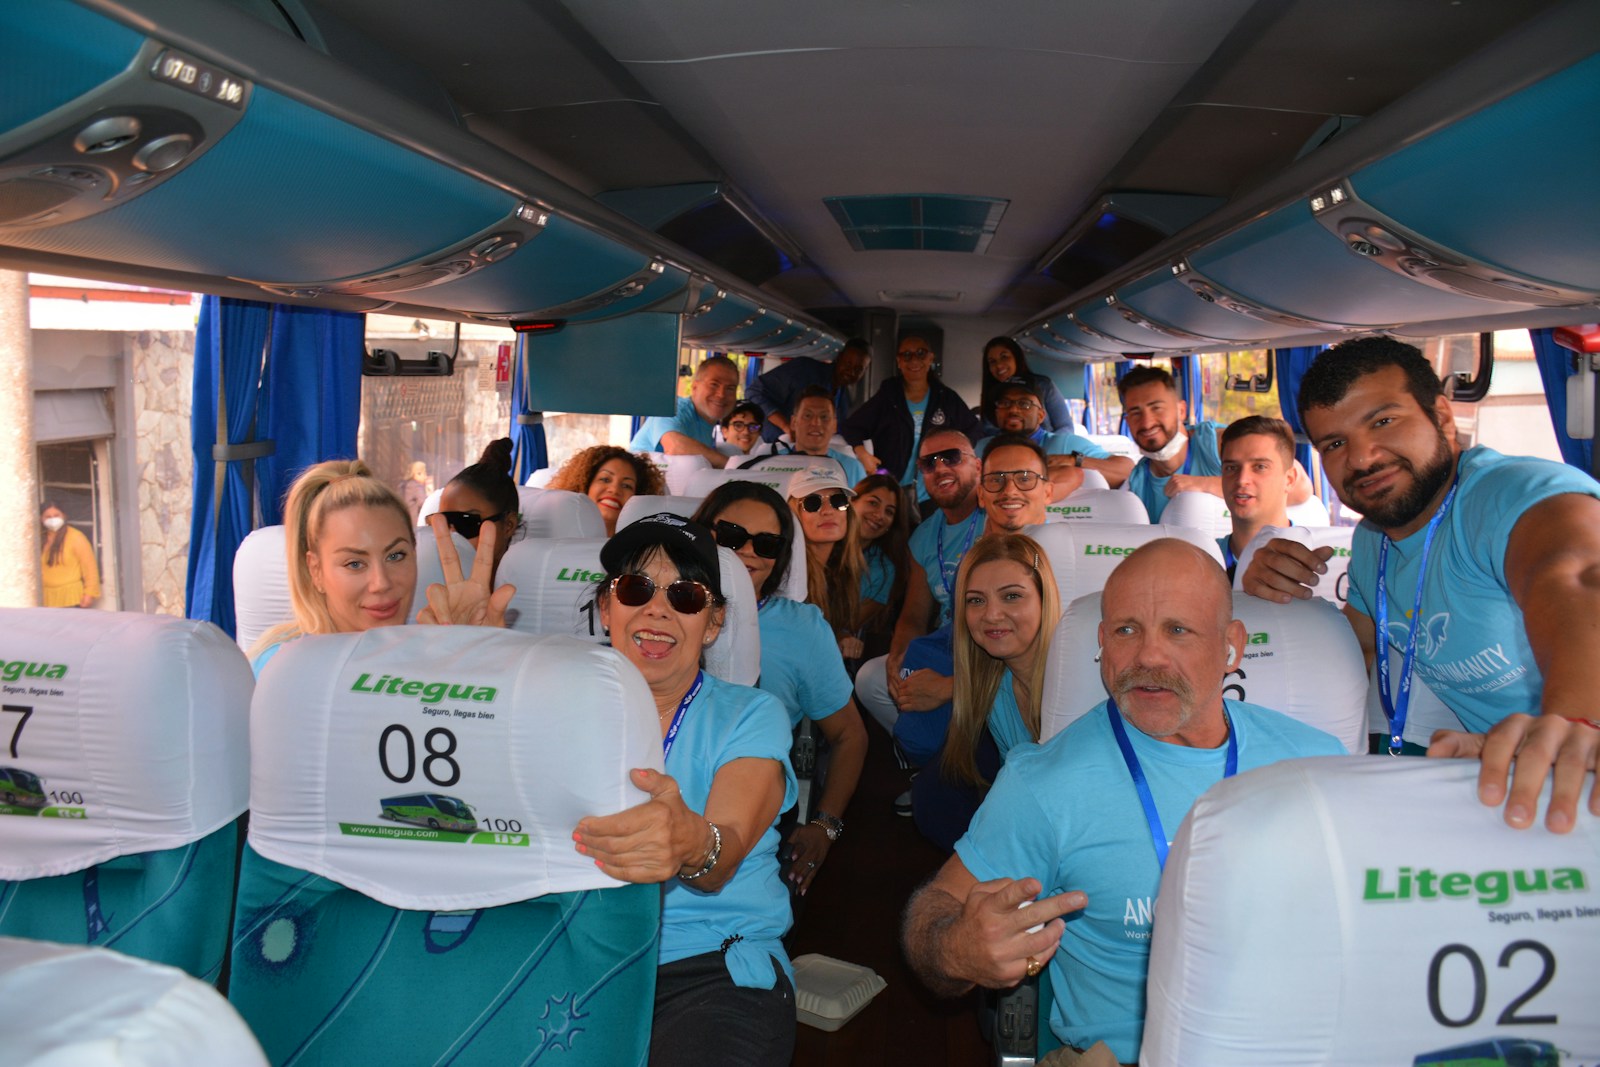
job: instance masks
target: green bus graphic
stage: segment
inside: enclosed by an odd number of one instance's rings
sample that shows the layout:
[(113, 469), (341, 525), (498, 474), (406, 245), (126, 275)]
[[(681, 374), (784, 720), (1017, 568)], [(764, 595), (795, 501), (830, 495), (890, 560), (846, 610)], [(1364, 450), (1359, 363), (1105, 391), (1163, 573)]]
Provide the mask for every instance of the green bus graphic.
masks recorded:
[(47, 805), (48, 799), (40, 778), (31, 772), (16, 767), (0, 767), (0, 801), (8, 806), (35, 809), (42, 809)]
[(477, 831), (478, 825), (474, 809), (462, 800), (442, 794), (422, 793), (387, 798), (381, 801), (382, 810), (379, 817), (388, 820), (423, 827), (469, 833)]
[(1497, 1037), (1422, 1054), (1414, 1058), (1413, 1067), (1559, 1067), (1560, 1055), (1555, 1046), (1548, 1042), (1522, 1038)]

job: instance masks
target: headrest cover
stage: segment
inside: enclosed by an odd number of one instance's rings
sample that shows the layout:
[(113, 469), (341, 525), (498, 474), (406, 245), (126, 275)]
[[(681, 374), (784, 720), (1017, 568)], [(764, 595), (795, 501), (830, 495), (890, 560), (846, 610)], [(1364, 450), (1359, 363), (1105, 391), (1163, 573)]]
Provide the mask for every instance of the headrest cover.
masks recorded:
[(1593, 1010), (1600, 976), (1600, 820), (1580, 807), (1576, 829), (1565, 835), (1506, 827), (1500, 811), (1478, 802), (1476, 761), (1326, 757), (1285, 761), (1225, 780), (1200, 797), (1175, 837), (1156, 900), (1141, 1064), (1147, 1067), (1280, 1067), (1290, 1064), (1366, 1067), (1377, 1064), (1586, 1064), (1600, 1061), (1600, 1013)]
[(567, 537), (602, 538), (606, 536), (605, 523), (597, 504), (585, 494), (566, 490), (549, 489), (539, 490), (525, 487), (519, 490), (521, 496), (522, 536), (537, 538)]
[(663, 453), (641, 453), (653, 463), (662, 472), (670, 493), (677, 495), (705, 495), (693, 493), (689, 488), (691, 480), (697, 473), (713, 469), (709, 461), (705, 456), (697, 454), (670, 455)]
[(1082, 468), (1082, 480), (1079, 491), (1092, 490), (1110, 490), (1110, 485), (1104, 474), (1100, 471), (1088, 468)]
[(1162, 523), (1199, 530), (1213, 539), (1232, 534), (1232, 523), (1229, 511), (1221, 497), (1198, 491), (1186, 491), (1173, 494), (1161, 515)]
[(1100, 590), (1115, 567), (1138, 547), (1161, 538), (1177, 538), (1198, 546), (1221, 564), (1220, 551), (1216, 542), (1191, 529), (1169, 525), (1127, 524), (1096, 521), (1092, 523), (1058, 522), (1024, 528), (1024, 532), (1038, 542), (1049, 560), (1057, 582), (1060, 602), (1064, 605), (1079, 596)]
[(1315, 595), (1329, 601), (1342, 608), (1348, 601), (1348, 571), (1354, 527), (1310, 527), (1298, 525), (1289, 527), (1264, 527), (1252, 538), (1238, 558), (1235, 574), (1234, 587), (1241, 590), (1244, 576), (1256, 552), (1273, 539), (1293, 540), (1312, 548), (1330, 547), (1335, 551), (1327, 561), (1327, 573), (1318, 577), (1318, 582), (1312, 589)]
[[(796, 470), (782, 469), (785, 465), (781, 464), (776, 466), (764, 464), (756, 467), (745, 469), (701, 470), (691, 475), (684, 489), (673, 488), (675, 494), (702, 497), (708, 496), (719, 486), (725, 482), (738, 480), (755, 481), (771, 486), (781, 496), (786, 498), (790, 495), (789, 484)], [(794, 468), (801, 466), (797, 461)]]
[[(693, 516), (703, 502), (703, 498), (676, 496), (658, 496), (636, 495), (625, 503), (618, 516), (617, 526), (619, 530), (644, 516), (665, 511), (685, 517)], [(798, 603), (805, 602), (807, 594), (807, 581), (804, 552), (805, 548), (804, 535), (798, 523), (791, 523), (793, 541), (790, 565), (785, 580), (776, 593)]]
[[(594, 586), (605, 576), (599, 560), (603, 542), (596, 540), (554, 539), (528, 540), (512, 546), (503, 557), (498, 572), (499, 582), (517, 587), (506, 613), (512, 629), (527, 634), (567, 634), (602, 643), (608, 640), (599, 619)], [(717, 547), (718, 573), (727, 602), (723, 630), (705, 652), (706, 670), (722, 680), (741, 685), (754, 685), (759, 676), (760, 644), (757, 605), (747, 573), (734, 552)]]
[(237, 644), (248, 651), (262, 634), (276, 625), (295, 620), (289, 588), (285, 526), (275, 525), (254, 530), (243, 539), (234, 557), (233, 572)]
[(251, 846), (266, 858), (323, 876), (396, 908), (445, 910), (496, 906), (549, 893), (616, 885), (573, 848), (571, 833), (582, 816), (618, 812), (647, 799), (628, 782), (631, 767), (661, 767), (661, 739), (653, 701), (641, 675), (612, 650), (565, 636), (536, 637), (474, 627), (393, 627), (368, 632), (304, 638), (287, 644), (262, 672), (251, 711)]
[[(1281, 605), (1235, 592), (1233, 614), (1244, 623), (1249, 634), (1239, 668), (1227, 677), (1223, 696), (1275, 710), (1333, 735), (1352, 753), (1366, 752), (1366, 673), (1361, 649), (1343, 614), (1318, 599)], [(1070, 602), (1051, 640), (1047, 663), (1041, 729), (1044, 739), (1053, 736), (1107, 697), (1095, 658), (1102, 597), (1097, 593)]]
[(706, 572), (714, 594), (720, 598), (722, 592), (717, 560), (717, 544), (711, 532), (697, 523), (669, 511), (643, 517), (618, 531), (601, 547), (600, 559), (603, 570), (609, 574), (621, 569), (625, 561), (654, 546), (677, 546), (688, 551), (701, 565)]
[[(427, 590), (430, 585), (444, 582), (444, 578), (437, 537), (430, 526), (424, 525), (415, 530), (416, 545), (417, 582), (410, 611), (407, 620), (413, 623), (419, 613), (427, 604)], [(470, 575), (475, 563), (476, 554), (472, 544), (452, 529), (450, 535), (458, 556), (462, 574)]]
[(1149, 525), (1148, 512), (1141, 498), (1131, 492), (1101, 488), (1097, 489), (1083, 488), (1056, 502), (1046, 506), (1050, 521), (1089, 521), (1099, 523), (1117, 523), (1129, 525)]
[(235, 643), (212, 624), (157, 615), (49, 609), (0, 609), (0, 690), (5, 706), (0, 731), (0, 880), (24, 880), (71, 873), (115, 857), (174, 848), (194, 842), (235, 819), (247, 808), (248, 710), (253, 681), (249, 665)]
[[(225, 1064), (234, 1067), (266, 1067), (268, 1061), (247, 1025), (215, 988), (179, 970), (109, 950), (0, 937), (0, 1045), (9, 1063), (48, 1067), (165, 1067), (176, 1064)], [(40, 992), (50, 990), (60, 993), (45, 1011), (39, 1002)]]

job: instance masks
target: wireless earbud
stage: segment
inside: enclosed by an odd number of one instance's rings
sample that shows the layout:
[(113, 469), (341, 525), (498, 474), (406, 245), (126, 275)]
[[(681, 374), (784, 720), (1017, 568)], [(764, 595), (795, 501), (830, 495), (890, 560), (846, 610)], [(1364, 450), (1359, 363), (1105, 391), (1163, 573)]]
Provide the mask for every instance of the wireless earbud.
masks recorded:
[(1101, 661), (1103, 652), (1103, 646), (1097, 646), (1096, 652), (1093, 658), (1094, 662), (1098, 663)]
[(1234, 657), (1238, 654), (1238, 650), (1236, 646), (1229, 645), (1225, 654), (1224, 660), (1225, 664), (1231, 663)]

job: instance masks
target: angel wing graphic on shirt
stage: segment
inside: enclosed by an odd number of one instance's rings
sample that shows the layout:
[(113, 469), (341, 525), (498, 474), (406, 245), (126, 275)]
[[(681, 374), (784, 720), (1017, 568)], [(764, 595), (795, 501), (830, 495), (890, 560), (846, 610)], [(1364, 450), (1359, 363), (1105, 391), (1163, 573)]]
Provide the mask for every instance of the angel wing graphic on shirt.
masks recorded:
[[(1417, 644), (1420, 651), (1430, 659), (1437, 654), (1446, 642), (1450, 620), (1450, 612), (1438, 612), (1426, 620), (1417, 636)], [(1395, 621), (1388, 624), (1390, 643), (1403, 650), (1409, 638), (1409, 625), (1403, 621)]]

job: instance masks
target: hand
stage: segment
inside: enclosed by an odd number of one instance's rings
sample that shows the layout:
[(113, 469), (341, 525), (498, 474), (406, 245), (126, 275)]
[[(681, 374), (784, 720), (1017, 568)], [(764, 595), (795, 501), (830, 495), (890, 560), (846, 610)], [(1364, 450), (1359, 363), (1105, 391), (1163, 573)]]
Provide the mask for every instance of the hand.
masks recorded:
[(437, 542), (444, 584), (432, 583), (426, 590), (427, 605), (417, 614), (417, 623), (433, 625), (466, 625), (504, 627), (506, 608), (515, 594), (515, 587), (507, 583), (490, 592), (497, 533), (495, 524), (486, 522), (481, 526), (473, 570), (469, 577), (463, 577), (458, 553), (443, 514), (434, 513), (428, 520)]
[(826, 832), (822, 827), (813, 823), (797, 826), (787, 840), (788, 850), (784, 857), (788, 867), (785, 876), (786, 880), (804, 896), (816, 874), (827, 857), (831, 844)]
[(915, 671), (904, 679), (896, 679), (891, 682), (890, 694), (902, 712), (920, 712), (933, 710), (953, 700), (953, 679), (930, 669), (925, 668)]
[(1241, 588), (1250, 595), (1281, 604), (1288, 604), (1294, 599), (1310, 600), (1314, 595), (1311, 588), (1318, 583), (1318, 576), (1327, 573), (1326, 561), (1334, 554), (1331, 546), (1312, 549), (1296, 541), (1278, 538), (1271, 540), (1256, 551), (1241, 581)]
[[(949, 941), (953, 958), (949, 962), (949, 973), (985, 987), (998, 989), (1014, 987), (1026, 977), (1029, 956), (1042, 965), (1054, 955), (1065, 927), (1061, 915), (1084, 908), (1088, 902), (1085, 893), (1073, 891), (1035, 901), (1043, 886), (1035, 879), (998, 879), (973, 885)], [(1043, 929), (1030, 934), (1029, 929), (1042, 923)]]
[[(1567, 833), (1573, 828), (1586, 774), (1596, 770), (1600, 755), (1600, 730), (1554, 715), (1513, 714), (1497, 723), (1487, 734), (1442, 730), (1433, 734), (1427, 756), (1443, 758), (1476, 758), (1481, 760), (1478, 788), (1480, 802), (1493, 807), (1505, 802), (1504, 820), (1518, 830), (1532, 825), (1545, 781), (1554, 771), (1554, 783), (1545, 825), (1552, 833)], [(1600, 779), (1588, 801), (1590, 813), (1600, 817)]]
[(857, 660), (862, 657), (864, 650), (864, 644), (861, 638), (853, 635), (847, 635), (838, 639), (838, 644), (843, 658), (847, 660)]
[(877, 456), (861, 446), (856, 446), (854, 450), (858, 460), (868, 474), (874, 473), (884, 466)]
[(650, 800), (613, 815), (586, 817), (578, 823), (573, 835), (576, 851), (593, 859), (602, 872), (621, 881), (637, 883), (664, 883), (694, 861), (697, 867), (705, 857), (711, 838), (706, 819), (686, 807), (674, 778), (651, 769), (635, 769), (629, 773), (633, 784), (650, 795)]
[(1179, 474), (1170, 475), (1164, 490), (1166, 497), (1171, 498), (1180, 492), (1193, 491), (1217, 494), (1213, 493), (1207, 479), (1201, 476)]
[(92, 607), (97, 598), (92, 595), (85, 593), (81, 598), (78, 607), (85, 609)]

